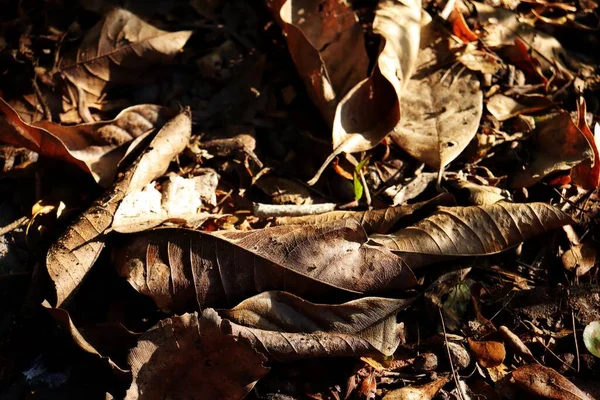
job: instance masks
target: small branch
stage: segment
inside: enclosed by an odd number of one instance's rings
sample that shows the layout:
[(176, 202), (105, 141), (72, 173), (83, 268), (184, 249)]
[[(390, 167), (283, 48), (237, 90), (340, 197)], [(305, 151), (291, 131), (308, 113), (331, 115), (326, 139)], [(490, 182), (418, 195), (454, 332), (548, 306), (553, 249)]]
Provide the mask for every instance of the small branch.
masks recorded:
[(258, 203), (254, 203), (253, 211), (254, 215), (262, 218), (273, 217), (295, 216), (312, 215), (333, 211), (336, 205), (335, 203), (309, 204), (299, 205), (277, 205)]

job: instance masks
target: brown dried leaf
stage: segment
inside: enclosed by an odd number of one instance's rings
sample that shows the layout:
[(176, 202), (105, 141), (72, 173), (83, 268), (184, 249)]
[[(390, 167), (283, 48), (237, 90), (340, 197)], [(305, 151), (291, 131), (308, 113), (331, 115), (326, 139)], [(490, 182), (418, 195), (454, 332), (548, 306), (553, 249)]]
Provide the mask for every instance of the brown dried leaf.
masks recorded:
[(554, 102), (543, 96), (539, 95), (521, 96), (518, 101), (508, 96), (501, 94), (496, 94), (488, 99), (486, 106), (489, 112), (499, 121), (504, 121), (518, 115), (525, 115), (538, 112), (552, 107)]
[(32, 124), (25, 123), (19, 116), (4, 100), (0, 99), (0, 113), (4, 114), (4, 118), (0, 118), (0, 140), (18, 147), (24, 147), (48, 157), (56, 158), (73, 164), (92, 175), (101, 186), (108, 186), (112, 182), (116, 173), (118, 163), (125, 153), (123, 145), (151, 130), (161, 126), (174, 115), (172, 111), (160, 106), (150, 105), (142, 105), (126, 108), (113, 120), (69, 126), (65, 126), (47, 121), (38, 121)]
[[(577, 126), (588, 143), (591, 149), (592, 155), (574, 168), (571, 172), (571, 182), (576, 185), (588, 190), (596, 189), (600, 184), (600, 155), (598, 149), (598, 144), (595, 136), (591, 131), (586, 121), (586, 104), (584, 98), (580, 97), (577, 106)], [(596, 122), (596, 135), (600, 135), (600, 126)]]
[(506, 351), (503, 343), (495, 341), (476, 341), (469, 338), (468, 342), (470, 350), (474, 354), (477, 361), (482, 367), (487, 368), (495, 367), (502, 364), (506, 355)]
[(268, 370), (262, 365), (266, 360), (263, 355), (255, 351), (245, 339), (237, 337), (226, 327), (218, 325), (212, 320), (204, 317), (199, 320), (196, 314), (186, 314), (179, 316), (165, 319), (142, 335), (137, 346), (129, 353), (128, 360), (132, 368), (133, 380), (131, 386), (127, 391), (126, 400), (144, 399), (149, 400), (171, 398), (207, 398), (233, 400), (242, 399), (253, 387), (258, 380), (267, 374)]
[(512, 376), (518, 385), (522, 388), (533, 394), (549, 399), (572, 400), (591, 400), (593, 399), (559, 373), (552, 369), (538, 364), (529, 364), (521, 367), (512, 372)]
[(440, 207), (436, 213), (412, 226), (390, 235), (372, 235), (373, 240), (390, 248), (404, 257), (414, 252), (408, 263), (412, 269), (431, 263), (432, 256), (469, 256), (493, 254), (505, 250), (544, 232), (572, 223), (572, 218), (553, 206), (543, 203), (517, 204), (500, 202), (487, 206), (453, 207)]
[(191, 117), (189, 111), (184, 111), (165, 125), (158, 133), (138, 160), (132, 165), (125, 172), (105, 194), (95, 202), (68, 227), (67, 231), (49, 248), (46, 260), (46, 267), (56, 290), (57, 300), (57, 307), (64, 303), (74, 292), (93, 265), (104, 246), (106, 230), (111, 226), (115, 212), (122, 199), (131, 191), (139, 190), (165, 172), (172, 158), (184, 149), (191, 134)]
[(458, 181), (454, 184), (459, 188), (469, 192), (469, 200), (470, 204), (478, 206), (486, 206), (494, 204), (501, 201), (507, 201), (506, 197), (502, 195), (502, 190), (495, 187), (481, 185), (466, 181)]
[(589, 241), (583, 241), (585, 242), (573, 246), (564, 253), (562, 257), (562, 261), (563, 265), (567, 270), (571, 270), (575, 269), (577, 276), (584, 276), (596, 263), (598, 249), (595, 244), (593, 244)]
[(384, 396), (383, 400), (430, 400), (435, 397), (441, 388), (450, 380), (450, 376), (445, 376), (436, 380), (426, 384), (418, 386), (409, 386), (394, 390), (391, 391)]
[(248, 338), (256, 349), (279, 360), (301, 358), (344, 356), (356, 356), (378, 353), (388, 356), (392, 355), (398, 346), (404, 339), (404, 323), (397, 323), (397, 314), (411, 304), (413, 300), (392, 299), (373, 297), (366, 297), (338, 305), (314, 304), (287, 292), (269, 291), (249, 298), (230, 310), (217, 310), (220, 317), (229, 320), (236, 331), (243, 337)]
[(378, 210), (364, 211), (334, 211), (322, 214), (316, 215), (296, 217), (284, 217), (276, 218), (275, 223), (278, 225), (318, 225), (338, 220), (351, 218), (360, 222), (367, 234), (377, 233), (384, 234), (390, 231), (402, 218), (410, 216), (417, 212), (422, 213), (428, 213), (436, 207), (441, 205), (448, 206), (455, 204), (454, 197), (448, 193), (443, 193), (430, 200), (413, 204), (393, 207)]
[(568, 170), (585, 161), (594, 157), (590, 144), (582, 132), (573, 121), (567, 111), (561, 111), (560, 113), (548, 119), (538, 122), (535, 137), (534, 159), (526, 170), (517, 172), (511, 181), (511, 186), (516, 188), (531, 186), (552, 172), (563, 170)]
[(85, 35), (78, 51), (65, 56), (60, 60), (57, 69), (74, 88), (79, 98), (79, 112), (85, 121), (89, 121), (89, 113), (85, 115), (86, 104), (96, 102), (109, 86), (139, 83), (151, 72), (153, 67), (170, 61), (183, 47), (191, 35), (193, 31), (167, 32), (154, 27), (127, 10), (115, 8)]
[(126, 277), (135, 290), (152, 297), (162, 310), (182, 310), (234, 304), (262, 291), (280, 289), (311, 299), (334, 298), (338, 296), (354, 296), (360, 293), (373, 293), (387, 289), (399, 289), (416, 285), (415, 277), (401, 259), (384, 247), (366, 244), (368, 237), (358, 222), (350, 219), (317, 226), (281, 226), (246, 232), (232, 231), (221, 231), (210, 234), (195, 231), (166, 229), (132, 235), (116, 252), (116, 266), (121, 276)]

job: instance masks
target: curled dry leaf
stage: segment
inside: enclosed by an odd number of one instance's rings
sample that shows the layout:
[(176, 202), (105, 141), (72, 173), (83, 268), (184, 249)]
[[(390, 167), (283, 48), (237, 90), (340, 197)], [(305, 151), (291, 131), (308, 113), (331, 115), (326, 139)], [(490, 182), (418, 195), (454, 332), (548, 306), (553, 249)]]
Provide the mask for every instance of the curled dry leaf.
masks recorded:
[(508, 96), (499, 93), (490, 97), (487, 102), (486, 106), (489, 112), (499, 121), (504, 121), (518, 115), (525, 115), (538, 112), (552, 107), (554, 102), (543, 96), (539, 95), (521, 96), (518, 101)]
[(404, 264), (402, 260), (384, 247), (366, 244), (368, 237), (358, 222), (351, 219), (315, 226), (281, 226), (245, 232), (221, 231), (210, 234), (195, 231), (166, 229), (132, 235), (116, 252), (116, 266), (120, 275), (126, 277), (135, 290), (152, 297), (162, 310), (182, 310), (234, 304), (262, 291), (280, 289), (308, 298), (324, 299), (339, 296), (354, 296), (360, 293), (373, 293), (387, 289), (407, 288), (416, 284), (414, 275)]
[(143, 82), (155, 66), (169, 61), (183, 48), (193, 31), (167, 32), (154, 27), (127, 10), (115, 8), (85, 35), (78, 51), (63, 57), (58, 64), (57, 70), (74, 88), (78, 102), (79, 113), (84, 121), (90, 122), (91, 118), (87, 105), (96, 102), (109, 85), (113, 86)]
[(563, 254), (562, 259), (563, 266), (568, 270), (572, 270), (575, 269), (576, 276), (582, 276), (592, 269), (596, 263), (598, 250), (596, 245), (587, 240), (582, 243), (574, 245)]
[(589, 145), (592, 153), (590, 157), (575, 167), (571, 172), (571, 179), (572, 183), (588, 190), (596, 189), (600, 183), (600, 155), (598, 149), (598, 143), (596, 138), (600, 133), (600, 126), (596, 122), (595, 134), (592, 133), (586, 121), (586, 103), (583, 97), (580, 97), (577, 106), (577, 126)]
[(588, 140), (566, 111), (562, 111), (558, 114), (542, 121), (538, 122), (534, 138), (535, 149), (533, 161), (525, 170), (516, 173), (511, 181), (511, 186), (516, 188), (531, 186), (552, 172), (571, 169), (586, 160), (594, 158), (593, 151)]
[(233, 334), (226, 326), (218, 326), (214, 320), (203, 317), (199, 319), (195, 313), (164, 319), (141, 336), (136, 347), (129, 352), (128, 361), (132, 368), (133, 381), (125, 396), (125, 400), (147, 399), (145, 400), (172, 398), (206, 398), (236, 400), (244, 398), (258, 380), (267, 374), (268, 370), (262, 365), (266, 360), (264, 356), (254, 350), (248, 341)]
[(444, 385), (450, 380), (450, 376), (445, 376), (426, 384), (418, 386), (408, 386), (388, 392), (383, 398), (383, 400), (429, 400), (433, 399)]
[(529, 364), (521, 367), (512, 372), (513, 378), (520, 387), (531, 393), (545, 398), (565, 400), (592, 400), (592, 398), (559, 373), (552, 369), (538, 364)]
[(495, 367), (502, 364), (506, 355), (506, 351), (503, 343), (495, 341), (476, 341), (469, 338), (468, 341), (469, 347), (472, 353), (474, 353), (476, 359), (479, 364), (480, 365), (485, 368)]
[(92, 175), (95, 180), (102, 186), (107, 186), (111, 184), (116, 173), (118, 164), (125, 152), (123, 145), (151, 130), (160, 127), (170, 118), (174, 116), (173, 111), (163, 107), (152, 105), (142, 105), (130, 107), (124, 110), (114, 119), (110, 121), (95, 122), (71, 126), (66, 126), (46, 121), (38, 121), (32, 124), (25, 123), (19, 116), (4, 100), (0, 99), (0, 123), (0, 141), (19, 147), (24, 147), (48, 157), (56, 158), (73, 164)]
[(422, 214), (430, 212), (436, 207), (441, 205), (448, 206), (455, 204), (454, 197), (447, 193), (443, 193), (430, 200), (409, 205), (404, 205), (377, 210), (365, 211), (334, 211), (318, 215), (311, 216), (291, 217), (280, 217), (275, 220), (276, 225), (318, 225), (338, 220), (347, 219), (354, 219), (360, 222), (367, 234), (377, 233), (384, 234), (394, 228), (402, 218), (412, 216), (416, 213)]
[(500, 252), (547, 231), (572, 223), (572, 218), (553, 206), (543, 203), (517, 204), (501, 202), (487, 206), (453, 207), (440, 207), (436, 213), (412, 226), (389, 235), (374, 235), (370, 237), (376, 242), (382, 244), (404, 256), (414, 253), (407, 262), (412, 269), (431, 263), (438, 256), (471, 256), (492, 254)]
[(397, 323), (397, 314), (411, 304), (413, 300), (392, 299), (373, 297), (366, 297), (338, 305), (314, 304), (287, 292), (271, 291), (259, 294), (246, 300), (229, 310), (217, 310), (218, 316), (238, 326), (233, 328), (243, 337), (247, 337), (256, 349), (279, 360), (298, 358), (307, 358), (329, 356), (356, 356), (379, 353), (389, 357), (393, 354), (400, 343), (404, 341), (404, 323)]
[(402, 119), (390, 137), (399, 146), (420, 161), (435, 169), (443, 168), (457, 157), (466, 147), (477, 132), (482, 112), (483, 95), (479, 87), (479, 82), (475, 75), (470, 72), (449, 76), (445, 68), (433, 68), (430, 62), (444, 56), (433, 49), (439, 41), (448, 40), (440, 36), (439, 29), (431, 22), (423, 30), (418, 62), (419, 66), (403, 91), (401, 103)]
[(472, 205), (481, 206), (486, 206), (494, 204), (501, 201), (507, 201), (506, 197), (502, 195), (502, 190), (495, 187), (481, 185), (466, 181), (459, 181), (454, 184), (462, 190), (469, 192), (469, 201)]
[(139, 190), (151, 181), (164, 173), (173, 157), (184, 149), (191, 134), (191, 117), (189, 111), (184, 111), (170, 121), (160, 130), (144, 152), (133, 165), (129, 167), (111, 188), (76, 219), (50, 248), (46, 258), (46, 266), (56, 291), (57, 301), (57, 307), (64, 303), (74, 292), (93, 265), (104, 246), (105, 240), (105, 233), (112, 223), (115, 212), (122, 199), (131, 191)]

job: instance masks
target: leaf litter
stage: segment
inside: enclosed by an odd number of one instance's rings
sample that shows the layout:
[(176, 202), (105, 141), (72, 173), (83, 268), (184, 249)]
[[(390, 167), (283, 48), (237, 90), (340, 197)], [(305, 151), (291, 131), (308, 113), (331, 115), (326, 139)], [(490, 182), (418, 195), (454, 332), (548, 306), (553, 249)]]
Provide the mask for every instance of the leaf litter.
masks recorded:
[(7, 6), (0, 32), (0, 131), (3, 199), (0, 205), (0, 272), (4, 260), (24, 260), (28, 267), (3, 275), (0, 392), (12, 398), (213, 398), (236, 399), (313, 398), (317, 399), (518, 398), (533, 394), (543, 398), (596, 398), (599, 312), (596, 250), (600, 171), (597, 143), (599, 91), (599, 44), (588, 38), (597, 16), (588, 2), (552, 3), (537, 1), (474, 2), (268, 0), (256, 4), (240, 1), (197, 1), (114, 8), (112, 2), (47, 3), (44, 16), (20, 3)]

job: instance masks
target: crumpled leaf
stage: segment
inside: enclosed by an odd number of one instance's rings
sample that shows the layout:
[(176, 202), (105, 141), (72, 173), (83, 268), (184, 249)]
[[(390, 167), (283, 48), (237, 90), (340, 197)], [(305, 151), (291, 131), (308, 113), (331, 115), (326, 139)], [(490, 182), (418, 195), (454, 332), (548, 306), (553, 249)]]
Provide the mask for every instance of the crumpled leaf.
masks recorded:
[(431, 23), (423, 29), (417, 70), (409, 81), (402, 93), (401, 105), (402, 119), (390, 137), (395, 143), (415, 158), (431, 167), (439, 170), (455, 159), (467, 146), (478, 130), (483, 108), (483, 95), (479, 87), (479, 81), (473, 73), (469, 72), (448, 76), (447, 68), (436, 68), (431, 66), (432, 56), (435, 64), (442, 55), (431, 47), (437, 45), (437, 39), (441, 39), (435, 25)]
[(38, 121), (31, 124), (25, 123), (13, 109), (0, 98), (0, 114), (4, 114), (4, 118), (0, 118), (0, 140), (15, 146), (24, 147), (48, 157), (56, 158), (71, 163), (92, 175), (95, 180), (102, 186), (107, 186), (111, 184), (116, 173), (118, 163), (125, 153), (123, 145), (151, 130), (161, 126), (174, 115), (171, 110), (155, 105), (141, 105), (130, 107), (124, 110), (111, 121), (95, 122), (71, 126), (67, 126), (45, 121)]
[(547, 109), (553, 106), (553, 102), (544, 96), (538, 95), (523, 96), (516, 100), (511, 97), (498, 93), (490, 97), (487, 102), (486, 106), (489, 112), (499, 121), (504, 121), (515, 116), (524, 114), (526, 115)]
[(506, 355), (506, 351), (503, 343), (501, 342), (489, 340), (487, 341), (476, 341), (469, 338), (468, 340), (469, 348), (474, 355), (477, 361), (482, 367), (487, 368), (495, 367), (502, 364)]
[(115, 255), (115, 265), (120, 275), (126, 277), (134, 289), (153, 298), (162, 310), (184, 310), (231, 305), (266, 290), (285, 290), (308, 299), (325, 299), (353, 297), (360, 293), (374, 293), (388, 289), (406, 288), (416, 284), (414, 275), (404, 264), (402, 260), (384, 247), (366, 244), (368, 237), (358, 222), (352, 219), (315, 226), (280, 226), (251, 231), (220, 231), (210, 234), (182, 229), (164, 229), (132, 235), (124, 240)]
[(392, 355), (398, 346), (404, 339), (404, 323), (397, 323), (397, 314), (411, 304), (412, 300), (366, 297), (338, 305), (318, 304), (311, 303), (287, 292), (277, 291), (268, 291), (252, 297), (242, 302), (230, 310), (217, 310), (219, 317), (230, 321), (234, 332), (249, 339), (256, 349), (279, 360), (332, 356), (358, 356), (366, 354), (380, 353), (387, 356)]
[(534, 157), (530, 165), (523, 171), (517, 172), (511, 180), (511, 186), (516, 188), (531, 186), (552, 172), (563, 170), (568, 170), (588, 159), (593, 159), (593, 151), (586, 137), (574, 122), (566, 111), (562, 111), (558, 114), (537, 123), (535, 135), (535, 144)]
[(367, 234), (378, 233), (383, 234), (389, 232), (403, 217), (413, 216), (414, 213), (426, 213), (441, 205), (449, 206), (456, 204), (453, 196), (447, 193), (443, 193), (430, 200), (408, 205), (397, 206), (384, 209), (365, 211), (334, 211), (316, 215), (296, 217), (282, 217), (276, 218), (275, 223), (278, 225), (318, 225), (341, 219), (354, 219), (360, 222)]
[(559, 373), (552, 369), (538, 364), (529, 364), (521, 367), (512, 372), (513, 378), (520, 387), (531, 393), (545, 398), (565, 400), (592, 400), (592, 398)]
[(125, 400), (180, 398), (205, 398), (235, 400), (242, 399), (253, 387), (257, 381), (268, 373), (268, 369), (262, 365), (266, 360), (264, 356), (254, 350), (248, 341), (235, 335), (223, 327), (206, 318), (198, 318), (196, 314), (187, 314), (164, 319), (141, 336), (137, 346), (129, 352), (128, 361), (132, 369), (133, 381), (126, 395)]
[(496, 187), (481, 185), (466, 181), (461, 180), (454, 183), (460, 189), (469, 193), (469, 200), (470, 204), (478, 206), (486, 206), (494, 204), (501, 201), (507, 201), (506, 197), (502, 194), (502, 190)]
[(192, 31), (169, 32), (158, 29), (142, 20), (131, 12), (123, 9), (114, 8), (104, 18), (85, 35), (77, 52), (65, 55), (59, 62), (57, 70), (73, 86), (78, 99), (78, 110), (84, 121), (91, 121), (87, 105), (96, 102), (109, 86), (137, 83), (142, 83), (154, 67), (169, 61), (181, 50), (191, 35)]
[(405, 258), (411, 253), (413, 254), (407, 262), (412, 269), (431, 263), (431, 256), (470, 256), (494, 254), (505, 250), (544, 232), (572, 223), (572, 218), (553, 206), (543, 203), (516, 204), (500, 202), (487, 206), (453, 207), (439, 207), (437, 212), (412, 226), (406, 228), (389, 235), (372, 235), (371, 239), (393, 250)]
[(312, 98), (326, 120), (333, 128), (333, 151), (309, 184), (314, 184), (334, 157), (343, 152), (357, 152), (370, 149), (378, 144), (397, 124), (400, 118), (399, 93), (412, 71), (413, 59), (418, 48), (421, 14), (421, 0), (387, 0), (379, 4), (373, 30), (383, 37), (384, 45), (372, 74), (368, 76), (368, 58), (364, 45), (364, 34), (354, 14), (341, 2), (334, 0), (319, 2), (312, 0), (272, 0), (270, 5), (286, 36), (289, 50)]
[(56, 292), (57, 308), (70, 298), (93, 265), (104, 246), (105, 240), (105, 233), (112, 223), (115, 211), (123, 198), (131, 191), (141, 190), (145, 185), (165, 172), (172, 158), (184, 149), (191, 134), (191, 117), (189, 111), (184, 111), (167, 123), (157, 134), (146, 149), (134, 164), (130, 166), (111, 188), (76, 219), (50, 248), (46, 258), (46, 266)]
[(383, 400), (430, 400), (434, 398), (442, 387), (451, 379), (449, 375), (437, 379), (427, 384), (416, 386), (408, 386), (388, 392), (383, 398)]
[(585, 346), (590, 353), (599, 358), (600, 358), (600, 321), (591, 321), (585, 328), (583, 334), (583, 339)]
[(572, 246), (572, 247), (565, 251), (561, 258), (563, 265), (567, 270), (571, 270), (575, 269), (576, 276), (582, 276), (592, 269), (596, 263), (598, 248), (592, 241), (587, 240), (583, 242)]
[(571, 182), (576, 185), (588, 190), (596, 189), (600, 184), (600, 155), (598, 149), (598, 143), (596, 139), (600, 136), (600, 126), (596, 122), (595, 134), (592, 133), (586, 121), (586, 102), (582, 96), (577, 103), (577, 126), (589, 145), (591, 150), (591, 156), (580, 164), (573, 168), (571, 172)]

